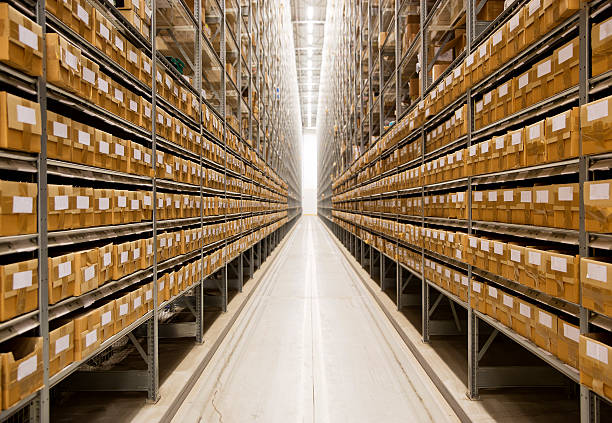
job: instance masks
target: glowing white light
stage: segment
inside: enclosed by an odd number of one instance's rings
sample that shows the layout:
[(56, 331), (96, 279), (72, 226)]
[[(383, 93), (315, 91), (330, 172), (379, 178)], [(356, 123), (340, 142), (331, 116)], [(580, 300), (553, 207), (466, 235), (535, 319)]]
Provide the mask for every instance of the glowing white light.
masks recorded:
[(310, 48), (306, 51), (309, 53), (307, 53), (309, 58), (312, 57), (313, 53), (313, 50), (315, 49)]
[(309, 22), (307, 25), (307, 30), (309, 34), (312, 34), (313, 33), (314, 25), (312, 22)]
[(313, 35), (311, 34), (309, 34), (307, 38), (307, 43), (310, 45), (314, 44), (313, 43)]
[(311, 20), (313, 19), (314, 11), (313, 7), (311, 6), (310, 5), (307, 9), (307, 17), (310, 21)]
[(308, 69), (312, 68), (312, 60), (308, 60), (307, 63), (307, 68), (310, 68)]

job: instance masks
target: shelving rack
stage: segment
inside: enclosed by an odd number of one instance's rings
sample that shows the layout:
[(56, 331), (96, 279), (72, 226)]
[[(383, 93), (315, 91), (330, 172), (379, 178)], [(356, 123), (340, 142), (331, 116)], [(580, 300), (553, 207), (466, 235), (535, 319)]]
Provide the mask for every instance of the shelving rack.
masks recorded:
[[(487, 237), (494, 235), (528, 245), (535, 240), (566, 248), (582, 257), (609, 256), (611, 247), (609, 235), (585, 231), (583, 192), (585, 181), (603, 179), (609, 169), (609, 155), (581, 155), (561, 161), (452, 179), (443, 182), (416, 184), (413, 188), (395, 189), (391, 178), (444, 156), (536, 121), (538, 117), (550, 116), (612, 94), (612, 72), (590, 77), (591, 24), (601, 22), (612, 15), (611, 3), (601, 1), (579, 2), (581, 8), (476, 84), (467, 84), (466, 91), (421, 121), (416, 121), (400, 136), (392, 135), (399, 124), (424, 107), (425, 101), (452, 72), (472, 55), (522, 7), (529, 4), (529, 0), (506, 1), (505, 7), (491, 22), (478, 19), (487, 1), (417, 0), (363, 0), (337, 2), (336, 9), (344, 8), (344, 16), (328, 11), (327, 33), (336, 35), (333, 42), (326, 39), (323, 71), (330, 86), (323, 89), (318, 114), (319, 163), (318, 214), (358, 261), (394, 300), (399, 310), (409, 305), (421, 304), (421, 338), (427, 343), (432, 335), (467, 334), (467, 396), (477, 400), (480, 389), (508, 386), (507, 375), (481, 366), (479, 362), (499, 331), (551, 366), (544, 371), (549, 382), (561, 373), (580, 387), (581, 422), (599, 421), (601, 401), (608, 402), (581, 383), (579, 372), (495, 319), (474, 309), (472, 302), (462, 299), (425, 277), (425, 262), (435, 262), (464, 272), (470, 280), (474, 277), (555, 312), (579, 326), (581, 334), (612, 329), (612, 319), (574, 303), (568, 302), (482, 270), (465, 262), (407, 242), (394, 225), (405, 223), (421, 228), (455, 231)], [(567, 182), (579, 183), (580, 194), (580, 229), (574, 230), (492, 222), (472, 219), (473, 193), (491, 187), (516, 187)], [(484, 94), (523, 71), (571, 38), (578, 38), (581, 66), (577, 85), (478, 129), (475, 124), (475, 106)], [(408, 198), (423, 205), (427, 195), (455, 192), (466, 192), (468, 213), (465, 219), (430, 217), (421, 212), (409, 216), (398, 209), (399, 200)], [(466, 133), (439, 147), (431, 148), (427, 137), (463, 104), (468, 117)], [(401, 248), (414, 254), (414, 266), (409, 266), (400, 258), (379, 247), (373, 240), (377, 237), (397, 250)], [(395, 210), (366, 212), (363, 201), (397, 200)], [(416, 147), (416, 153), (409, 159), (384, 167), (385, 161), (409, 144)], [(444, 297), (449, 300), (451, 321), (439, 321), (432, 318)], [(357, 194), (352, 190), (377, 182), (384, 185), (374, 193)], [(467, 328), (457, 319), (456, 304), (467, 311)], [(483, 343), (481, 323), (485, 322), (493, 334)], [(363, 217), (378, 219), (375, 224), (364, 222)], [(466, 293), (468, 299), (473, 297), (471, 282)], [(392, 139), (390, 144), (378, 142), (385, 137)], [(526, 385), (539, 382), (525, 377)], [(451, 58), (440, 60), (451, 49)], [(435, 66), (442, 62), (444, 71)], [(430, 52), (432, 44), (439, 48)]]
[[(150, 131), (46, 80), (47, 67), (37, 79), (6, 65), (0, 65), (0, 88), (39, 103), (42, 117), (41, 151), (38, 155), (0, 149), (0, 171), (14, 180), (38, 183), (38, 230), (37, 234), (0, 237), (0, 256), (4, 263), (26, 258), (38, 258), (38, 309), (0, 323), (0, 344), (21, 334), (42, 337), (43, 387), (0, 413), (0, 421), (50, 422), (50, 391), (67, 379), (74, 386), (144, 391), (151, 402), (159, 399), (159, 313), (180, 304), (193, 312), (196, 321), (176, 328), (174, 336), (190, 336), (201, 344), (205, 330), (204, 311), (212, 307), (226, 312), (230, 289), (239, 291), (285, 235), (301, 213), (300, 137), (301, 133), (294, 60), (286, 33), (290, 33), (287, 4), (257, 0), (194, 0), (146, 1), (139, 4), (151, 12), (149, 34), (139, 32), (112, 2), (104, 0), (78, 0), (95, 8), (138, 52), (151, 61), (150, 75), (163, 69), (184, 92), (194, 96), (199, 112), (190, 117), (159, 94), (156, 76), (149, 87), (49, 11), (45, 1), (9, 0), (10, 5), (43, 27), (43, 63), (46, 63), (46, 33), (58, 33), (81, 50), (83, 57), (97, 63), (114, 82), (150, 103), (152, 114)], [(201, 248), (163, 260), (153, 247), (153, 265), (108, 282), (88, 292), (49, 305), (47, 258), (52, 254), (120, 239), (151, 237), (157, 246), (161, 232), (188, 228), (204, 230), (212, 224), (238, 222), (238, 230), (213, 241), (204, 238)], [(155, 206), (159, 195), (167, 193), (199, 196), (201, 204), (209, 196), (240, 201), (237, 213), (208, 215), (201, 206), (199, 217), (159, 219), (157, 207), (152, 207), (152, 219), (134, 223), (47, 232), (47, 195), (49, 182), (82, 186), (150, 191)], [(224, 176), (223, 188), (208, 188), (201, 177), (199, 183), (189, 184), (157, 176), (144, 176), (47, 158), (47, 110), (64, 114), (150, 149), (154, 164), (158, 151), (191, 161), (201, 169), (215, 170)], [(49, 332), (55, 321), (96, 304), (149, 282), (153, 283), (153, 308), (101, 344), (98, 348), (51, 376), (49, 372)], [(81, 366), (127, 336), (145, 361), (145, 370), (130, 371), (121, 376), (80, 371)], [(163, 302), (158, 299), (158, 276), (183, 264), (200, 263), (213, 252), (224, 252), (208, 274)], [(162, 109), (198, 137), (199, 150), (193, 151), (160, 135), (156, 130), (156, 112)], [(263, 198), (228, 186), (229, 177), (267, 189)], [(211, 160), (204, 152), (199, 140), (207, 140), (221, 153), (222, 161)], [(214, 133), (207, 124), (209, 114), (217, 119), (223, 129)], [(189, 78), (185, 78), (166, 56), (180, 59)], [(260, 201), (261, 211), (245, 210), (247, 199)], [(229, 252), (229, 246), (240, 240), (240, 253)], [(244, 173), (232, 169), (230, 161), (240, 163)], [(146, 333), (144, 347), (134, 333)], [(261, 219), (248, 227), (246, 219)]]

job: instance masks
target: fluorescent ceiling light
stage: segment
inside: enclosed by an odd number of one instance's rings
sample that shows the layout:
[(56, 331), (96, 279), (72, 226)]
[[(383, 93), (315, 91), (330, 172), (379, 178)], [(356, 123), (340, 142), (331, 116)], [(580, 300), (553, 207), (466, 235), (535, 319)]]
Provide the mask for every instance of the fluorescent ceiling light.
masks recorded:
[(313, 7), (311, 6), (310, 5), (307, 9), (307, 17), (310, 21), (311, 20), (313, 19), (314, 11)]

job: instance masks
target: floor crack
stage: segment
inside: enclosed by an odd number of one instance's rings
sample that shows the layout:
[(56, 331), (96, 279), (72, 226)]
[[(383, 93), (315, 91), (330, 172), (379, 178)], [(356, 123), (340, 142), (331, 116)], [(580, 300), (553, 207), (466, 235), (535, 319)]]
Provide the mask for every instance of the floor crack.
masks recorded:
[(217, 407), (215, 403), (215, 400), (217, 395), (219, 391), (219, 389), (216, 389), (213, 395), (211, 402), (213, 407), (215, 411), (219, 416), (219, 422), (222, 423), (223, 423), (223, 416), (221, 412)]

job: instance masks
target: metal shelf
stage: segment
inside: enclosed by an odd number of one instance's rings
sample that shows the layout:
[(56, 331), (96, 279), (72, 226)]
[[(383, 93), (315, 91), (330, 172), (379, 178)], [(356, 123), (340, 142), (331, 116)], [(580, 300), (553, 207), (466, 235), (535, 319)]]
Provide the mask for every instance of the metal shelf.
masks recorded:
[(121, 184), (137, 186), (141, 189), (145, 188), (152, 189), (152, 178), (148, 177), (111, 170), (93, 167), (80, 164), (61, 161), (52, 159), (47, 159), (47, 173), (50, 175), (100, 182), (106, 182), (110, 184)]
[(49, 248), (75, 244), (80, 243), (104, 240), (111, 240), (120, 237), (140, 234), (153, 231), (152, 221), (135, 223), (105, 226), (91, 227), (77, 229), (54, 231), (48, 233), (48, 242)]

